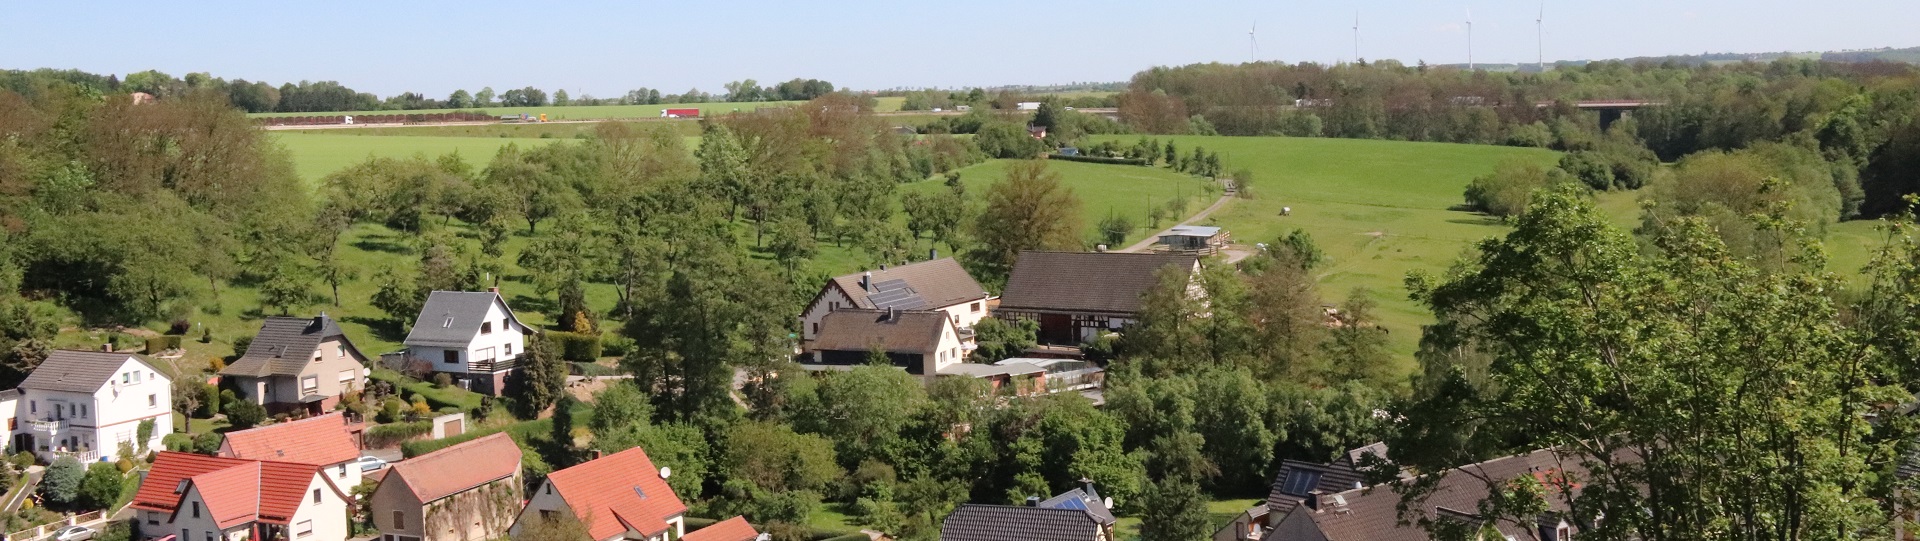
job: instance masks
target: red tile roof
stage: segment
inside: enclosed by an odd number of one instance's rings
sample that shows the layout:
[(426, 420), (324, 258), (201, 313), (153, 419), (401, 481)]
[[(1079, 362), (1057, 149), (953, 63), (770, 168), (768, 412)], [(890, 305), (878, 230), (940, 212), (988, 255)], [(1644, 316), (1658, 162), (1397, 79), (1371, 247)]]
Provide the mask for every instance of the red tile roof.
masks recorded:
[(393, 464), (388, 478), (402, 480), (421, 503), (431, 502), (497, 480), (513, 476), (521, 467), (522, 451), (506, 432), (499, 432)]
[(318, 469), (314, 465), (208, 456), (189, 453), (164, 451), (159, 453), (150, 471), (130, 504), (137, 509), (165, 512), (175, 512), (183, 495), (175, 490), (181, 487), (182, 481), (188, 481), (206, 502), (209, 511), (222, 528), (250, 520), (285, 525), (302, 503)]
[(742, 516), (737, 516), (708, 526), (699, 530), (687, 533), (681, 541), (752, 541), (758, 537), (759, 533)]
[(361, 455), (354, 437), (346, 431), (346, 421), (342, 414), (332, 413), (302, 420), (285, 422), (227, 434), (220, 455), (235, 458), (286, 462), (324, 466), (355, 460)]
[(636, 447), (552, 473), (547, 479), (576, 516), (590, 517), (589, 532), (594, 539), (604, 539), (631, 529), (649, 538), (667, 530), (667, 519), (684, 514), (688, 508), (676, 495), (641, 448)]

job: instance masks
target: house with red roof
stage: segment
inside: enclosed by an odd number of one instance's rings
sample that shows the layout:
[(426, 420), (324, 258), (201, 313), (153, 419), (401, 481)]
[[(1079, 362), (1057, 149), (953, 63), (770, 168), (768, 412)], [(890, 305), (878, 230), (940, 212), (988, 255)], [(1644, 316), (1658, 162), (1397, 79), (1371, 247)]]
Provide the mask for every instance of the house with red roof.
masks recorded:
[(344, 541), (348, 536), (348, 494), (337, 489), (315, 465), (219, 457), (169, 451), (160, 453), (130, 504), (142, 538), (164, 541), (241, 541), (245, 540)]
[(502, 538), (521, 511), (523, 477), (521, 465), (522, 451), (507, 433), (500, 432), (455, 445), (394, 464), (369, 499), (372, 520), (381, 533), (380, 541), (473, 541)]
[(740, 515), (729, 519), (715, 523), (687, 534), (681, 541), (755, 541), (762, 535)]
[(319, 468), (338, 491), (349, 492), (361, 482), (363, 473), (355, 462), (360, 458), (358, 423), (350, 423), (342, 413), (332, 413), (304, 419), (277, 423), (256, 428), (228, 433), (216, 455), (221, 457), (306, 464)]
[(533, 495), (511, 529), (511, 536), (518, 537), (523, 527), (535, 519), (552, 520), (572, 517), (583, 521), (593, 541), (662, 541), (681, 539), (685, 534), (684, 517), (687, 507), (666, 482), (671, 471), (655, 467), (642, 448), (636, 447), (551, 473)]

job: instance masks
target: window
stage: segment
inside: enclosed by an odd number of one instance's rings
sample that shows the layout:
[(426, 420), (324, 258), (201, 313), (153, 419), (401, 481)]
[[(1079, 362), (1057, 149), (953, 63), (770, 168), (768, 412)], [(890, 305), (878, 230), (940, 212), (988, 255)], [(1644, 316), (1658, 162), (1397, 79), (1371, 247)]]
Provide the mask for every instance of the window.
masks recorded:
[(306, 376), (301, 379), (301, 387), (303, 392), (311, 392), (317, 390), (318, 384), (318, 377), (317, 376)]
[(344, 345), (339, 345), (341, 346), (337, 346), (337, 357), (346, 357), (347, 350)]
[(122, 384), (131, 383), (131, 372), (121, 374)]
[(200, 503), (196, 501), (191, 503), (191, 513), (194, 518), (200, 518), (201, 516)]
[(349, 383), (357, 379), (357, 371), (350, 369), (348, 370), (343, 370), (339, 372), (338, 380), (342, 383)]
[(503, 354), (509, 356), (513, 355), (513, 346), (510, 342), (506, 344), (503, 344)]
[(552, 489), (550, 484), (546, 484), (543, 489), (545, 493), (551, 495), (552, 493)]
[(488, 321), (487, 322), (483, 322), (480, 331), (482, 335), (491, 334), (492, 332), (492, 322)]
[(186, 541), (190, 539), (189, 530), (185, 529), (182, 529), (180, 537), (178, 539), (181, 541)]
[(982, 311), (982, 302), (975, 302), (971, 304), (971, 311), (977, 313)]
[(159, 513), (150, 511), (145, 513), (147, 516), (147, 523), (150, 525), (157, 525), (159, 521), (158, 522)]
[(30, 401), (30, 413), (37, 413), (37, 401)]
[(312, 535), (313, 531), (313, 524), (311, 520), (305, 520), (295, 524), (295, 537), (304, 537)]
[(148, 399), (150, 409), (151, 407), (157, 407), (157, 395), (153, 394), (149, 394)]
[(443, 362), (449, 364), (455, 364), (459, 362), (459, 352), (450, 350), (443, 351)]
[(78, 406), (79, 408), (79, 416), (84, 418), (89, 416), (88, 405), (82, 404)]
[(540, 510), (540, 516), (543, 521), (554, 521), (559, 519), (559, 515), (556, 511), (550, 510)]
[(1298, 496), (1307, 496), (1318, 484), (1322, 476), (1322, 472), (1299, 469), (1295, 468), (1289, 472), (1282, 488), (1282, 493)]
[(215, 541), (216, 539), (214, 531), (205, 531), (205, 541)]
[(141, 383), (141, 373), (136, 371), (131, 373), (132, 379), (132, 383)]
[(401, 510), (394, 510), (392, 516), (392, 527), (397, 529), (404, 528), (404, 512)]
[(484, 361), (493, 361), (495, 358), (495, 348), (491, 347), (479, 349), (476, 353), (476, 357)]
[(321, 503), (322, 493), (320, 489), (314, 489), (312, 492), (313, 503)]
[(337, 477), (344, 478), (348, 471), (348, 465), (344, 464), (339, 465), (337, 471)]
[(812, 325), (812, 333), (817, 335), (819, 332), (819, 323), (815, 321)]

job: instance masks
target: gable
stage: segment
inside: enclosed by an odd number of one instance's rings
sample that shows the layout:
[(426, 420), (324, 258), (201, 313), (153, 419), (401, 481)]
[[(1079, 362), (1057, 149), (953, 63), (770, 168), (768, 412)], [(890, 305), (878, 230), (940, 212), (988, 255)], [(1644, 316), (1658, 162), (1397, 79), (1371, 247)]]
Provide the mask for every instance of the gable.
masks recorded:
[(142, 370), (144, 382), (149, 378), (162, 378), (158, 370), (137, 356), (125, 353), (56, 350), (17, 386), (21, 389), (71, 392), (94, 394), (123, 373), (135, 369)]
[(466, 348), (479, 336), (483, 323), (499, 324), (504, 319), (509, 328), (525, 334), (530, 328), (518, 320), (502, 297), (495, 291), (479, 292), (433, 291), (423, 306), (404, 344), (411, 346)]

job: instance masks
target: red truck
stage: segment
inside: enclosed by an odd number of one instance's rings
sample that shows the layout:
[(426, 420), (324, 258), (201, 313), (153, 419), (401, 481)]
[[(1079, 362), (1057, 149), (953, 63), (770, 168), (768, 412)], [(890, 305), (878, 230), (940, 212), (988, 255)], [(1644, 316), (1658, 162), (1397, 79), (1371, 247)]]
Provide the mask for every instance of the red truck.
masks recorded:
[(700, 110), (696, 108), (667, 108), (662, 111), (661, 118), (696, 118), (700, 116)]

